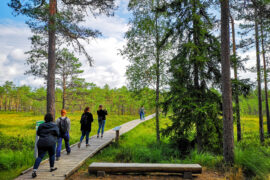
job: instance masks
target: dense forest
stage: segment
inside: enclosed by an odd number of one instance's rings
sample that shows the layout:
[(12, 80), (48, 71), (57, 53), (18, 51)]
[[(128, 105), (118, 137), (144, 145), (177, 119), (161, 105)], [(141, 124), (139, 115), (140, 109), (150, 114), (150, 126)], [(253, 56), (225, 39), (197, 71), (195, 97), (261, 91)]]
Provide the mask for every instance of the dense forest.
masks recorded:
[[(127, 89), (126, 87), (110, 89), (108, 85), (106, 85), (102, 88), (98, 87), (94, 84), (90, 83), (84, 83), (83, 86), (77, 87), (72, 89), (68, 89), (66, 93), (66, 109), (71, 112), (75, 112), (78, 111), (82, 112), (87, 105), (93, 112), (99, 108), (97, 107), (101, 104), (107, 109), (110, 114), (121, 115), (137, 115), (141, 106), (144, 105), (145, 109), (148, 114), (153, 113), (154, 109), (153, 107), (154, 97), (155, 91), (148, 88), (145, 88), (139, 92), (133, 92)], [(0, 86), (0, 111), (30, 112), (32, 112), (35, 114), (44, 114), (46, 111), (46, 89), (42, 87), (34, 89), (28, 86), (16, 86), (11, 82), (7, 82), (2, 86)], [(62, 109), (63, 99), (63, 91), (57, 87), (56, 92), (56, 110), (59, 111)]]

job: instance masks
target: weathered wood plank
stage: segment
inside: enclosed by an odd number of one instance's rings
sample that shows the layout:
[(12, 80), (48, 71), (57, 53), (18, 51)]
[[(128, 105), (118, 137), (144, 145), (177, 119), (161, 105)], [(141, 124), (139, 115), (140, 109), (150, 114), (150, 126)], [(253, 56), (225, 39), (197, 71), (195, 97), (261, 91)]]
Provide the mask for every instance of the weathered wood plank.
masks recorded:
[(198, 164), (170, 164), (146, 163), (95, 163), (95, 162), (90, 165), (88, 169), (89, 173), (97, 173), (97, 171), (104, 171), (107, 173), (119, 173), (136, 172), (134, 173), (143, 172), (163, 172), (176, 173), (191, 172), (195, 174), (198, 174), (202, 172), (202, 167)]

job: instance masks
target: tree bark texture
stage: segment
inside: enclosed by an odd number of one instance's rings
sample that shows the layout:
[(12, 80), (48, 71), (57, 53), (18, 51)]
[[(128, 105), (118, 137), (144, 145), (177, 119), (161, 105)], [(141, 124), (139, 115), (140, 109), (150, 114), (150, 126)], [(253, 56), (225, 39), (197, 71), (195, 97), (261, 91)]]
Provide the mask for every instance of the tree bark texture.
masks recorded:
[(225, 161), (228, 164), (233, 164), (234, 162), (234, 141), (233, 122), (232, 99), (231, 83), (230, 70), (230, 52), (229, 19), (229, 0), (221, 0), (221, 50), (222, 72), (222, 96), (223, 106), (222, 104), (223, 110), (223, 153)]
[[(238, 142), (241, 141), (242, 138), (241, 133), (241, 128), (240, 113), (239, 96), (239, 92), (238, 83), (236, 86), (236, 90), (234, 96), (235, 100), (236, 112), (237, 130), (237, 140)], [(232, 35), (233, 49), (234, 65), (234, 78), (237, 83), (238, 77), (237, 67), (236, 52), (236, 44), (235, 35), (234, 20), (232, 16), (230, 14), (231, 21)]]
[(56, 46), (55, 42), (56, 38), (55, 31), (55, 16), (57, 8), (57, 0), (50, 0), (49, 5), (49, 18), (50, 16), (49, 23), (49, 38), (48, 57), (48, 66), (47, 85), (47, 113), (51, 113), (55, 118), (55, 69), (56, 65), (55, 52), (55, 46)]
[[(262, 105), (261, 88), (261, 79), (260, 56), (259, 36), (258, 31), (259, 31), (258, 26), (258, 20), (259, 19), (255, 18), (255, 34), (256, 50), (257, 69), (257, 74), (258, 92), (258, 100), (259, 118), (259, 126), (260, 140), (262, 144), (264, 141), (264, 137), (263, 120)], [(255, 17), (257, 16), (257, 9), (255, 5)]]

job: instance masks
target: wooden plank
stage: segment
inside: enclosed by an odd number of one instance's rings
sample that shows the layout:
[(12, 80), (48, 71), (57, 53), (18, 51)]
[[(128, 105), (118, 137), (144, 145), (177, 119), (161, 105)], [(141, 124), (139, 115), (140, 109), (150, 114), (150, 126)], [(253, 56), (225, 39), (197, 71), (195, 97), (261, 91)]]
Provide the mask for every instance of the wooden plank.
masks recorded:
[(202, 172), (202, 167), (198, 164), (170, 164), (146, 163), (95, 163), (95, 162), (90, 165), (88, 169), (89, 173), (97, 173), (97, 171), (104, 171), (107, 173), (122, 173), (133, 172), (137, 173), (148, 172), (163, 172), (176, 173), (191, 172), (197, 174), (203, 173)]

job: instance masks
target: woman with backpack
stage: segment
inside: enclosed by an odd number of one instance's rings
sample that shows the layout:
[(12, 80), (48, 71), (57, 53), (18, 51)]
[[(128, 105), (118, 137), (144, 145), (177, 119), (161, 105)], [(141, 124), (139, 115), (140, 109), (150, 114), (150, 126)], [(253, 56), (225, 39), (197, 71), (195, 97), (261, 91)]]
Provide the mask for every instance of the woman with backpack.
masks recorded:
[(79, 149), (84, 138), (85, 135), (86, 137), (86, 146), (89, 146), (89, 135), (91, 131), (91, 124), (93, 121), (93, 116), (91, 112), (90, 114), (90, 108), (88, 107), (86, 107), (83, 114), (82, 114), (80, 122), (81, 124), (81, 131), (82, 133), (79, 144), (78, 143), (78, 147)]
[(59, 117), (56, 121), (56, 123), (59, 128), (60, 133), (60, 137), (58, 139), (56, 154), (56, 161), (58, 161), (60, 159), (62, 146), (62, 139), (64, 139), (65, 143), (65, 147), (68, 155), (70, 154), (71, 150), (69, 143), (70, 135), (69, 137), (70, 125), (71, 125), (70, 120), (66, 115), (67, 113), (65, 109), (62, 109), (61, 112), (61, 117)]
[(103, 136), (104, 130), (106, 119), (106, 115), (108, 115), (106, 108), (105, 110), (101, 109), (104, 107), (101, 105), (99, 105), (99, 110), (97, 111), (98, 119), (99, 126), (97, 134), (97, 138), (99, 138), (99, 134), (101, 129), (101, 139)]
[(55, 155), (55, 149), (57, 138), (59, 135), (59, 130), (56, 124), (53, 123), (53, 118), (52, 114), (49, 113), (44, 116), (45, 123), (43, 123), (38, 127), (37, 134), (39, 137), (39, 139), (37, 143), (38, 152), (38, 156), (35, 161), (35, 163), (33, 169), (32, 176), (34, 179), (37, 175), (36, 172), (42, 160), (46, 153), (47, 151), (49, 155), (50, 168), (50, 172), (55, 171), (57, 168), (54, 167)]

